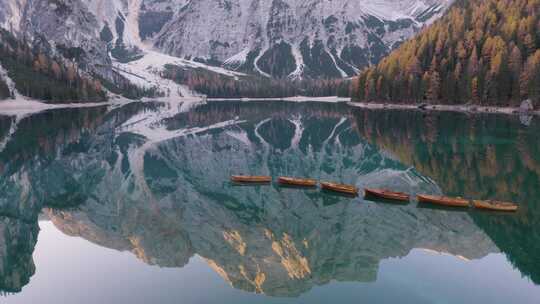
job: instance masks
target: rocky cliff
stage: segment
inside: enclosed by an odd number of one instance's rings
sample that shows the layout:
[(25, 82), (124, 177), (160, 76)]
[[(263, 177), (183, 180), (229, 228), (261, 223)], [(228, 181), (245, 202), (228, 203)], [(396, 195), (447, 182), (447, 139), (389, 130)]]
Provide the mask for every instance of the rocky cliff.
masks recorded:
[(345, 0), (333, 1), (307, 0), (284, 1), (280, 0), (266, 1), (226, 1), (206, 0), (204, 1), (189, 1), (177, 12), (171, 15), (170, 19), (154, 37), (153, 42), (159, 49), (177, 56), (187, 56), (235, 69), (253, 71), (277, 77), (345, 77), (355, 75), (358, 70), (370, 64), (376, 63), (392, 49), (411, 36), (424, 25), (437, 18), (452, 1), (405, 1), (401, 0), (369, 1)]

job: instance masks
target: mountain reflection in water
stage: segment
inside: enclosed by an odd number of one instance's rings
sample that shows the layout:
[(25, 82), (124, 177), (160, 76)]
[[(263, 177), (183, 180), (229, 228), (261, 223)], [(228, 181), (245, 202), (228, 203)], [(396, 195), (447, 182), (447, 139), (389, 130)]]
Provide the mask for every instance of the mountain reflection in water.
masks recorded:
[[(41, 213), (65, 234), (80, 237), (104, 247), (132, 253), (147, 264), (179, 268), (185, 266), (194, 255), (198, 255), (225, 280), (237, 289), (274, 296), (294, 297), (329, 281), (376, 282), (380, 261), (394, 257), (403, 257), (416, 248), (438, 251), (470, 259), (480, 259), (491, 253), (503, 252), (517, 269), (536, 284), (540, 284), (540, 182), (540, 127), (534, 119), (527, 128), (521, 125), (518, 117), (394, 111), (359, 110), (340, 104), (327, 104), (212, 102), (187, 110), (167, 104), (135, 103), (112, 109), (106, 107), (56, 110), (23, 117), (0, 116), (0, 291), (20, 292), (36, 271), (32, 257), (38, 234), (38, 218)], [(303, 176), (355, 184), (359, 187), (386, 187), (401, 191), (456, 195), (485, 199), (495, 198), (520, 202), (520, 211), (512, 215), (480, 212), (456, 212), (444, 210), (382, 204), (336, 196), (317, 191), (280, 188), (274, 185), (259, 187), (235, 187), (228, 182), (231, 173)]]

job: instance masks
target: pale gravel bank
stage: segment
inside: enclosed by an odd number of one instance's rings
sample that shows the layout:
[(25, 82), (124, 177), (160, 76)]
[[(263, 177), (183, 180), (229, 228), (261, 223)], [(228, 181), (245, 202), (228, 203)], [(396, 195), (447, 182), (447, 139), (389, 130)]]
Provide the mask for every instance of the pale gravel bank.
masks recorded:
[(400, 104), (369, 103), (348, 101), (347, 104), (353, 107), (369, 109), (392, 109), (415, 110), (450, 112), (475, 113), (484, 113), (507, 114), (517, 114), (536, 115), (540, 115), (540, 111), (532, 111), (521, 113), (519, 107), (504, 107), (482, 106), (458, 105), (428, 105), (422, 108), (420, 105)]
[(15, 116), (33, 114), (48, 110), (54, 109), (77, 108), (85, 108), (103, 106), (108, 106), (113, 105), (109, 102), (89, 103), (77, 103), (55, 104), (50, 104), (38, 101), (26, 99), (22, 99), (16, 100), (9, 99), (9, 100), (0, 101), (0, 114), (7, 115), (11, 115)]

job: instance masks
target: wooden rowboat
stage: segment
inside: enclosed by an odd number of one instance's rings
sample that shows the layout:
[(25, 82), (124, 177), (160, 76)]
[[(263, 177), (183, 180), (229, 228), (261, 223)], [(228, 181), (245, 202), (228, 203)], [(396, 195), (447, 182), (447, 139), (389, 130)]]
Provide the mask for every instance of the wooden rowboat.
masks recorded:
[(354, 195), (354, 196), (358, 195), (358, 190), (359, 189), (354, 186), (350, 185), (341, 184), (326, 182), (321, 182), (321, 187), (326, 190), (343, 193), (350, 195)]
[(296, 178), (290, 177), (278, 177), (278, 182), (283, 185), (287, 185), (305, 187), (313, 187), (317, 186), (317, 180), (313, 179)]
[(427, 203), (439, 205), (443, 206), (456, 207), (469, 207), (470, 203), (470, 201), (466, 199), (460, 198), (455, 198), (439, 196), (427, 195), (418, 195), (418, 201), (421, 203)]
[(383, 189), (372, 189), (366, 188), (365, 191), (365, 196), (371, 196), (392, 200), (409, 202), (410, 198), (409, 194), (404, 193), (400, 192), (395, 192)]
[(473, 206), (478, 209), (492, 210), (497, 211), (504, 211), (513, 212), (517, 211), (518, 207), (518, 205), (513, 203), (496, 201), (490, 201), (492, 200), (485, 201), (477, 200), (473, 200)]
[(238, 183), (270, 183), (273, 179), (269, 176), (250, 176), (236, 175), (232, 175), (231, 177), (231, 181)]

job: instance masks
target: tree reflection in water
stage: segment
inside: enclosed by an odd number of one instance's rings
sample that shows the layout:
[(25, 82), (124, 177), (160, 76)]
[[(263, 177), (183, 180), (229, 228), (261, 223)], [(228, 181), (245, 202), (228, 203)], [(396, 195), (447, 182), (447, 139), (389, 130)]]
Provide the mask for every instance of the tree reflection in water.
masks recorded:
[[(333, 281), (375, 282), (380, 261), (388, 258), (406, 256), (413, 248), (423, 248), (476, 259), (493, 252), (503, 251), (517, 268), (536, 283), (540, 283), (538, 261), (533, 258), (539, 254), (539, 201), (540, 145), (537, 138), (539, 125), (533, 120), (529, 127), (522, 126), (518, 118), (508, 116), (361, 110), (338, 104), (258, 103), (206, 103), (184, 113), (166, 104), (136, 103), (113, 109), (101, 108), (55, 110), (25, 117), (12, 129), (13, 118), (0, 116), (0, 141), (5, 141), (0, 156), (0, 290), (19, 292), (35, 271), (32, 256), (38, 233), (37, 218), (43, 208), (56, 227), (68, 235), (79, 236), (104, 247), (131, 252), (148, 264), (166, 267), (183, 267), (195, 253), (204, 258), (211, 267), (235, 288), (275, 296), (297, 296), (316, 286)], [(423, 192), (518, 201), (521, 209), (514, 215), (462, 212), (380, 204), (331, 195), (317, 191), (276, 187), (234, 187), (228, 181), (230, 173), (241, 173), (304, 176), (365, 186), (387, 187), (413, 193)], [(158, 141), (160, 134), (169, 140)]]

